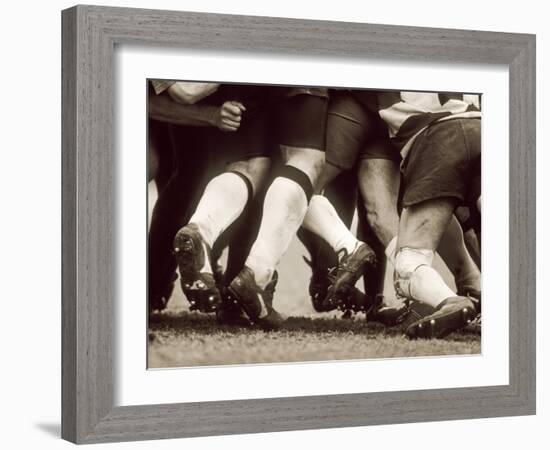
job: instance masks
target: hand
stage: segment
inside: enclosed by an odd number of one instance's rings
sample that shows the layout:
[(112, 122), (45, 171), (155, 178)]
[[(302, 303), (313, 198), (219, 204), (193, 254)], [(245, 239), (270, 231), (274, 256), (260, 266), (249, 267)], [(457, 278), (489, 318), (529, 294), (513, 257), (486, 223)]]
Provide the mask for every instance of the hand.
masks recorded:
[(242, 113), (247, 110), (242, 103), (235, 101), (227, 101), (220, 107), (216, 116), (215, 121), (216, 126), (222, 131), (237, 131), (240, 125), (242, 117)]

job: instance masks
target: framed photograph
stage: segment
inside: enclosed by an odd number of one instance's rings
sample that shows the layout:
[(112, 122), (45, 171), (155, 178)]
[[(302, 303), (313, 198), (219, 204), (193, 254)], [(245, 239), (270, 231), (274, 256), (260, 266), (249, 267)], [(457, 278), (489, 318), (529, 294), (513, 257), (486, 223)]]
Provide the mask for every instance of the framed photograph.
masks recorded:
[(76, 6), (62, 12), (63, 204), (62, 437), (77, 444), (535, 414), (535, 39), (534, 35), (88, 6)]

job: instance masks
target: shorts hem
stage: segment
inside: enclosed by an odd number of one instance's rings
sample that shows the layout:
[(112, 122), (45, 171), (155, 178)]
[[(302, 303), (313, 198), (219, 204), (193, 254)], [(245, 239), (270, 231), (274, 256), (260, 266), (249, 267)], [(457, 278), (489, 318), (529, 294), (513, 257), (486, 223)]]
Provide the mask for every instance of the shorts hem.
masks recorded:
[(279, 143), (280, 146), (292, 147), (294, 148), (308, 150), (316, 150), (324, 152), (326, 152), (326, 148), (324, 146), (307, 144), (305, 143), (292, 143), (294, 144), (286, 143)]
[(246, 161), (253, 158), (263, 157), (270, 158), (271, 156), (270, 154), (266, 153), (256, 153), (254, 154), (250, 154), (238, 156), (231, 157), (226, 159), (225, 164), (229, 164), (242, 161)]
[(344, 170), (349, 170), (353, 168), (355, 164), (347, 165), (340, 163), (334, 161), (330, 159), (326, 156), (325, 159), (327, 164), (329, 164), (339, 169)]

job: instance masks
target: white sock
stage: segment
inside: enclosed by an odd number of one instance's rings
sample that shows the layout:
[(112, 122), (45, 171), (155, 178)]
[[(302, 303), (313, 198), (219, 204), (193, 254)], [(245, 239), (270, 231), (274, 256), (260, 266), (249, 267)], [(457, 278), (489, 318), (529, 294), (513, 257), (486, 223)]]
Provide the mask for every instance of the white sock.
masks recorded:
[(335, 252), (345, 249), (349, 254), (354, 251), (359, 241), (355, 237), (342, 221), (335, 209), (328, 199), (321, 195), (313, 195), (307, 210), (302, 226), (322, 238), (332, 247)]
[(448, 286), (436, 270), (431, 267), (435, 253), (431, 250), (427, 250), (408, 248), (402, 248), (396, 255), (395, 259), (396, 269), (400, 275), (397, 278), (399, 289), (403, 295), (430, 305), (435, 308), (443, 301), (448, 298), (456, 295)]
[(272, 183), (267, 192), (264, 203), (262, 220), (257, 239), (253, 245), (245, 264), (254, 271), (256, 284), (263, 289), (271, 279), (276, 266), (288, 248), (293, 237), (303, 221), (307, 208), (307, 199), (303, 190), (296, 182), (284, 177), (277, 177)]
[(227, 227), (231, 225), (240, 215), (244, 209), (248, 201), (248, 190), (245, 181), (239, 176), (234, 173), (228, 172), (220, 175), (212, 179), (207, 185), (196, 209), (189, 222), (190, 223), (197, 225), (202, 236), (207, 244), (212, 247), (215, 241)]
[[(228, 226), (230, 226), (240, 215), (243, 211), (248, 201), (248, 189), (244, 180), (239, 176), (234, 173), (228, 172), (220, 175), (212, 179), (206, 187), (198, 205), (194, 213), (189, 222), (197, 226), (204, 240), (211, 248), (216, 240)], [(204, 272), (212, 273), (209, 258), (205, 258), (205, 264), (201, 271)]]
[(396, 236), (392, 238), (392, 239), (388, 244), (385, 250), (386, 257), (387, 257), (391, 264), (395, 267), (395, 253), (397, 242), (397, 236)]
[(414, 299), (421, 301), (434, 307), (435, 308), (447, 298), (456, 296), (456, 293), (452, 291), (444, 281), (436, 270), (429, 266), (420, 266), (415, 271), (410, 281), (410, 293)]

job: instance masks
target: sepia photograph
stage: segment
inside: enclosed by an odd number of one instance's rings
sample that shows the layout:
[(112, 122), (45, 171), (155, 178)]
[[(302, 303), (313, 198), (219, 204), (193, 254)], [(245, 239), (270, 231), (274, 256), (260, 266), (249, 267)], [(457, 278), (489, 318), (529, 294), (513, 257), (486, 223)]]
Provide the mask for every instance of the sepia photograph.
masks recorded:
[(224, 83), (200, 80), (148, 79), (147, 84), (147, 290), (148, 294), (147, 367), (152, 369), (226, 365), (288, 363), (481, 354), (481, 150), (482, 94), (473, 92), (406, 91), (406, 85), (393, 89)]

